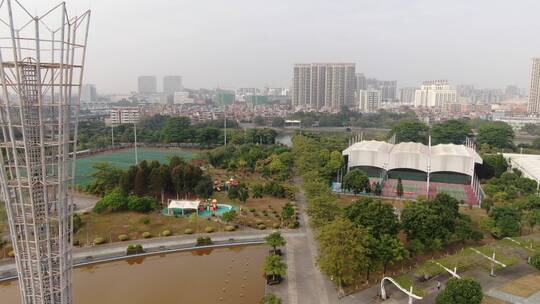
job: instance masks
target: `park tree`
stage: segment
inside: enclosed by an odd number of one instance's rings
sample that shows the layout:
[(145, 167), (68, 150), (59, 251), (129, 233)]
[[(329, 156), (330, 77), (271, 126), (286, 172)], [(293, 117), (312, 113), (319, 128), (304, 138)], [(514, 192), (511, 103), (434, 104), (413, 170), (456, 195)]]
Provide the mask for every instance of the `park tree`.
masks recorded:
[(376, 239), (380, 239), (384, 235), (396, 236), (399, 231), (400, 225), (397, 216), (392, 205), (385, 203), (378, 199), (366, 198), (362, 198), (345, 207), (344, 212), (344, 216), (354, 223), (367, 229)]
[(504, 122), (499, 121), (495, 121), (490, 123), (484, 124), (479, 128), (478, 134), (476, 138), (477, 143), (481, 145), (486, 144), (492, 147), (500, 149), (505, 148), (513, 148), (514, 145), (513, 142), (515, 135), (513, 130), (511, 126)]
[(402, 180), (403, 179), (399, 178), (398, 179), (396, 187), (396, 192), (398, 197), (402, 197), (404, 193), (404, 190)]
[(187, 117), (180, 116), (178, 117), (172, 117), (168, 118), (161, 130), (161, 138), (163, 142), (170, 143), (178, 143), (187, 141), (193, 137), (193, 131), (190, 127), (190, 119)]
[(358, 226), (346, 219), (339, 218), (334, 221), (322, 227), (317, 237), (319, 243), (320, 251), (318, 259), (318, 265), (325, 274), (334, 278), (339, 289), (340, 295), (344, 293), (343, 287), (354, 283), (360, 273), (366, 270), (366, 265), (368, 261), (368, 244), (370, 236), (366, 229)]
[(483, 158), (483, 164), (479, 165), (479, 169), (478, 174), (479, 177), (485, 179), (489, 179), (493, 177), (499, 177), (505, 172), (507, 172), (508, 168), (508, 164), (506, 160), (502, 154), (486, 154), (482, 156)]
[(536, 226), (540, 224), (540, 209), (533, 209), (535, 210), (531, 210), (525, 211), (525, 212), (522, 217), (524, 218), (522, 220), (524, 224), (525, 224), (529, 227), (530, 231), (530, 233), (533, 233)]
[(429, 247), (437, 242), (435, 240), (445, 240), (449, 239), (451, 233), (445, 228), (443, 224), (445, 221), (435, 209), (430, 207), (430, 202), (415, 202), (407, 204), (403, 211), (401, 217), (402, 226), (409, 240), (418, 240)]
[(448, 120), (448, 121), (437, 123), (432, 127), (431, 131), (431, 135), (433, 144), (463, 144), (466, 138), (472, 135), (472, 131), (470, 125), (462, 120)]
[(275, 254), (269, 254), (265, 259), (263, 266), (263, 270), (266, 276), (271, 276), (272, 280), (275, 280), (277, 276), (282, 277), (286, 274), (287, 266), (282, 260), (280, 256)]
[(276, 231), (265, 237), (265, 240), (267, 244), (273, 248), (273, 253), (275, 253), (277, 249), (277, 247), (285, 246), (286, 242), (285, 240), (279, 231)]
[(93, 165), (94, 172), (90, 174), (93, 180), (87, 187), (87, 191), (93, 194), (102, 195), (109, 191), (110, 191), (117, 187), (121, 179), (124, 174), (124, 171), (114, 166), (107, 162), (101, 162)]
[(521, 223), (521, 215), (519, 210), (515, 206), (511, 205), (500, 205), (492, 208), (490, 212), (489, 216), (492, 221), (492, 233), (495, 237), (500, 238), (519, 235)]
[(479, 304), (482, 302), (483, 296), (482, 288), (480, 284), (472, 279), (468, 278), (463, 278), (459, 279), (455, 278), (450, 278), (447, 283), (445, 289), (437, 295), (436, 304)]
[(239, 184), (237, 187), (238, 194), (238, 198), (241, 202), (245, 204), (247, 201), (249, 197), (249, 192), (248, 187), (244, 184)]
[(386, 274), (387, 269), (388, 265), (405, 260), (408, 256), (408, 252), (403, 245), (401, 241), (394, 236), (386, 234), (381, 236), (374, 249), (374, 254), (381, 262), (383, 266), (383, 274)]
[(97, 213), (101, 213), (107, 210), (113, 211), (123, 211), (128, 210), (128, 202), (127, 198), (124, 194), (120, 189), (114, 189), (106, 194), (106, 195), (97, 202), (93, 208), (93, 211)]
[(260, 115), (256, 116), (253, 120), (253, 123), (257, 126), (264, 126), (266, 124), (265, 119), (261, 116)]
[(198, 196), (202, 198), (207, 199), (211, 197), (213, 193), (214, 189), (214, 185), (212, 180), (210, 176), (206, 175), (203, 175), (197, 183), (194, 189), (194, 193)]
[(128, 169), (122, 176), (120, 180), (120, 187), (123, 191), (125, 194), (129, 194), (133, 191), (134, 185), (134, 181), (138, 171), (138, 167), (139, 166), (133, 165), (128, 168)]
[(342, 210), (340, 206), (337, 198), (329, 194), (325, 194), (320, 196), (315, 196), (308, 201), (307, 213), (309, 214), (310, 218), (310, 224), (314, 227), (320, 227), (325, 225), (333, 221), (337, 218), (342, 214)]
[(364, 191), (369, 187), (369, 179), (367, 175), (363, 171), (356, 169), (358, 170), (352, 170), (346, 174), (343, 178), (343, 183), (342, 187), (347, 190), (352, 191), (355, 195)]
[(201, 128), (197, 129), (196, 141), (200, 144), (204, 146), (208, 146), (216, 143), (220, 140), (219, 139), (221, 133), (219, 129), (215, 127), (203, 127), (205, 128)]
[(412, 142), (427, 143), (427, 139), (429, 127), (425, 124), (417, 120), (403, 120), (393, 126), (388, 135), (389, 138), (395, 135), (396, 137), (396, 143), (403, 142)]
[(281, 217), (282, 225), (282, 226), (287, 225), (289, 225), (293, 219), (295, 214), (295, 211), (292, 204), (288, 202), (282, 207)]
[(158, 167), (152, 169), (148, 178), (149, 182), (149, 186), (148, 186), (150, 191), (154, 196), (155, 197), (161, 197), (163, 193), (164, 187), (164, 181), (162, 181), (162, 178), (160, 172), (160, 167)]
[(329, 178), (335, 177), (335, 176), (341, 168), (343, 164), (343, 158), (342, 154), (338, 151), (332, 151), (329, 156), (328, 160), (324, 166), (324, 173), (325, 177)]
[(274, 117), (272, 121), (272, 127), (280, 128), (284, 127), (285, 123), (285, 120), (281, 117)]
[(144, 170), (140, 167), (139, 167), (135, 176), (133, 190), (133, 192), (137, 195), (141, 196), (146, 194), (147, 192), (148, 181), (147, 180), (148, 175), (145, 175), (145, 174)]
[(155, 209), (157, 204), (154, 198), (146, 196), (141, 197), (139, 196), (132, 195), (127, 198), (128, 202), (128, 210), (138, 212), (146, 213), (151, 211)]
[(176, 193), (176, 197), (179, 198), (179, 195), (184, 192), (184, 181), (183, 179), (184, 175), (183, 171), (184, 171), (185, 164), (183, 163), (179, 165), (174, 167), (173, 166), (170, 173), (172, 184), (173, 182), (175, 193)]

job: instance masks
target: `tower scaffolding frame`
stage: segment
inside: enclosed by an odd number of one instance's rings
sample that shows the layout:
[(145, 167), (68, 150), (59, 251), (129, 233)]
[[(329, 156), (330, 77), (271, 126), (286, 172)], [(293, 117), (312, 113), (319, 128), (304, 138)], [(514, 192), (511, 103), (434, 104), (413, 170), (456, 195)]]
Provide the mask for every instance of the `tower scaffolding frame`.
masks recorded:
[(69, 304), (73, 302), (72, 287), (73, 202), (69, 190), (74, 182), (79, 109), (90, 18), (90, 10), (70, 18), (64, 1), (40, 16), (34, 16), (17, 0), (0, 0), (0, 121), (0, 190), (6, 207), (18, 274), (21, 300), (25, 304)]

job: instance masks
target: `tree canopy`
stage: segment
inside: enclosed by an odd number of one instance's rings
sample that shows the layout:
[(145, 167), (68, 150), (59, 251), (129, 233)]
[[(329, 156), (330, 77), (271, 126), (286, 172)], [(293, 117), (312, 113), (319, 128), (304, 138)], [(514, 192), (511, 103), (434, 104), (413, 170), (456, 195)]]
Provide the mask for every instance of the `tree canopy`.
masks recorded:
[(492, 147), (500, 149), (503, 148), (513, 148), (514, 146), (513, 142), (515, 135), (513, 130), (511, 126), (504, 122), (497, 121), (486, 124), (480, 126), (476, 140), (480, 145), (486, 144)]
[(427, 143), (429, 127), (424, 123), (417, 120), (404, 120), (393, 126), (391, 130), (388, 134), (389, 139), (395, 134), (396, 138), (396, 143), (405, 142), (410, 142)]
[(472, 131), (470, 125), (466, 122), (462, 120), (448, 120), (448, 121), (437, 123), (432, 127), (431, 132), (432, 140), (432, 144), (446, 144), (450, 143), (455, 144), (463, 144), (466, 137), (472, 136)]
[(338, 218), (334, 221), (322, 227), (317, 237), (320, 248), (320, 253), (318, 259), (318, 263), (322, 271), (328, 275), (334, 277), (340, 290), (347, 285), (354, 283), (357, 275), (365, 270), (367, 262), (369, 235), (365, 229), (356, 225), (347, 219)]
[(368, 229), (373, 236), (378, 239), (385, 235), (395, 236), (399, 232), (400, 226), (397, 216), (392, 205), (385, 203), (378, 199), (366, 198), (362, 198), (345, 207), (344, 212), (344, 216), (354, 223), (367, 229)]
[(472, 279), (468, 278), (456, 279), (458, 278), (450, 278), (447, 283), (445, 289), (437, 296), (436, 300), (436, 304), (454, 304), (458, 303), (463, 304), (479, 304), (482, 302), (483, 296), (482, 288), (480, 284)]
[(351, 191), (356, 194), (366, 191), (369, 187), (369, 179), (365, 172), (357, 169), (355, 170), (353, 169), (346, 174), (343, 178), (343, 182), (342, 187), (346, 190)]

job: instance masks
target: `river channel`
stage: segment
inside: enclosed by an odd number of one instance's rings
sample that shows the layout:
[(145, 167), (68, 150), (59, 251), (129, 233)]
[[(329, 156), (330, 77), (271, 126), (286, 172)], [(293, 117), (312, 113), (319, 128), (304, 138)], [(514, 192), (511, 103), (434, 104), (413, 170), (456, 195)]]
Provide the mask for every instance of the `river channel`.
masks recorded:
[[(74, 304), (140, 304), (153, 303), (166, 304), (187, 303), (208, 304), (221, 303), (250, 304), (257, 303), (264, 294), (265, 284), (262, 269), (262, 264), (268, 249), (264, 246), (243, 246), (239, 247), (208, 249), (132, 258), (119, 261), (94, 264), (75, 268), (74, 273)], [(0, 303), (19, 303), (19, 288), (16, 280), (0, 282)]]

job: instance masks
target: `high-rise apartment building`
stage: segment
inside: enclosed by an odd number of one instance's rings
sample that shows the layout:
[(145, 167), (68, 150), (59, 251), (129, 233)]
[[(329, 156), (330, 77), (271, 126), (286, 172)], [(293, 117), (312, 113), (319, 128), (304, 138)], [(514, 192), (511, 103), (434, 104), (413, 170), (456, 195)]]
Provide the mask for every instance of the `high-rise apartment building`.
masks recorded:
[(157, 92), (157, 81), (155, 76), (139, 76), (138, 79), (138, 92), (141, 94), (153, 94)]
[(447, 104), (456, 102), (456, 90), (451, 89), (447, 81), (445, 80), (437, 80), (433, 81), (428, 81), (424, 82), (420, 89), (415, 91), (415, 96), (414, 107), (431, 107), (443, 109), (445, 108)]
[(362, 90), (366, 90), (367, 88), (367, 84), (365, 75), (362, 73), (357, 73), (356, 76), (356, 90), (358, 91)]
[(377, 112), (381, 108), (382, 96), (382, 90), (377, 90), (370, 89), (366, 90), (359, 90), (357, 94), (358, 102), (358, 111), (365, 113), (370, 113)]
[(95, 85), (91, 84), (86, 84), (82, 86), (81, 91), (81, 102), (89, 103), (97, 101), (97, 91)]
[(533, 58), (530, 81), (530, 85), (528, 105), (528, 111), (529, 113), (538, 115), (540, 111), (540, 57), (538, 58)]
[(405, 87), (400, 89), (400, 101), (401, 105), (414, 105), (414, 102), (416, 90), (418, 90), (418, 87)]
[(109, 110), (110, 120), (110, 124), (116, 125), (121, 124), (132, 124), (138, 122), (141, 115), (139, 107), (116, 107)]
[(175, 93), (175, 92), (179, 92), (183, 91), (182, 78), (181, 76), (165, 76), (163, 79), (163, 92), (169, 95), (171, 95)]
[(355, 63), (313, 63), (311, 64), (295, 64), (293, 71), (293, 94), (292, 101), (293, 107), (297, 110), (308, 110), (338, 112), (343, 105), (354, 106), (354, 96), (356, 85)]
[(397, 100), (397, 81), (393, 80), (394, 81), (389, 81), (381, 80), (374, 78), (365, 78), (364, 76), (363, 83), (363, 87), (359, 87), (357, 82), (357, 90), (380, 90), (382, 95), (381, 94), (381, 99), (383, 103), (390, 104)]

